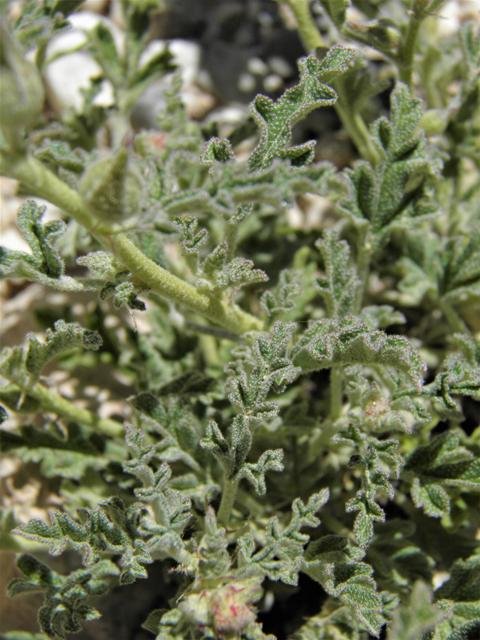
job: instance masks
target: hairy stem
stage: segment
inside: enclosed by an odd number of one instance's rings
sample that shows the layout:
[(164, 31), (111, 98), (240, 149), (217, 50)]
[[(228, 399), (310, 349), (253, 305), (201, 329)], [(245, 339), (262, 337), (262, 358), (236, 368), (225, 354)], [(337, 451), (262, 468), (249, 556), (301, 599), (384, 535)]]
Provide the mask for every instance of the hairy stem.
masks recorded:
[(236, 333), (242, 334), (251, 330), (259, 330), (263, 327), (262, 322), (234, 305), (229, 305), (225, 302), (200, 292), (193, 286), (171, 274), (148, 258), (123, 234), (110, 237), (113, 251), (120, 261), (142, 285), (147, 287), (153, 292), (185, 306), (190, 309)]
[(170, 273), (145, 256), (119, 228), (99, 224), (86, 208), (80, 195), (63, 182), (33, 157), (25, 157), (3, 152), (0, 155), (0, 173), (18, 180), (36, 195), (43, 198), (56, 205), (89, 231), (107, 250), (112, 251), (118, 259), (131, 273), (141, 287), (150, 290), (171, 301), (180, 304), (237, 334), (241, 334), (252, 330), (261, 330), (264, 324), (258, 319), (242, 310), (235, 305), (200, 292), (193, 286)]
[(380, 156), (370, 136), (367, 125), (360, 114), (353, 111), (339, 89), (338, 84), (332, 83), (338, 95), (338, 99), (334, 106), (338, 115), (355, 145), (361, 157), (368, 161), (374, 168), (380, 162)]
[(330, 416), (333, 421), (340, 417), (342, 407), (343, 391), (343, 365), (336, 364), (331, 367), (330, 382)]
[[(54, 392), (48, 389), (39, 383), (35, 384), (31, 389), (26, 390), (17, 384), (12, 383), (1, 389), (2, 400), (8, 406), (7, 398), (17, 395), (21, 397), (25, 394), (36, 399), (39, 403), (39, 410), (53, 413), (64, 419), (71, 421), (92, 429), (99, 433), (109, 437), (123, 437), (124, 433), (124, 428), (122, 424), (113, 420), (99, 417), (93, 413), (85, 409), (80, 408), (65, 398)], [(14, 405), (11, 409), (18, 410)], [(22, 413), (21, 407), (19, 412)]]
[(220, 506), (217, 515), (217, 521), (227, 528), (228, 526), (231, 514), (235, 500), (238, 487), (238, 480), (234, 478), (233, 479), (225, 478)]
[[(352, 111), (351, 107), (342, 95), (338, 88), (338, 83), (332, 82), (333, 88), (337, 91), (338, 99), (333, 105), (341, 121), (358, 150), (360, 155), (374, 166), (380, 161), (379, 155), (373, 143), (369, 134), (368, 129), (361, 115)], [(312, 52), (317, 48), (326, 46), (317, 28), (310, 11), (310, 4), (309, 0), (279, 0), (288, 5), (295, 17), (300, 35), (307, 51)]]
[(355, 313), (358, 314), (361, 310), (370, 272), (370, 266), (373, 248), (370, 239), (370, 235), (367, 230), (361, 234), (357, 247), (357, 259), (356, 261), (357, 271), (360, 283), (356, 291), (355, 308)]
[(408, 85), (409, 89), (412, 90), (412, 78), (414, 57), (417, 45), (418, 34), (422, 23), (424, 19), (431, 15), (443, 4), (444, 0), (433, 0), (430, 2), (412, 0), (410, 12), (410, 18), (404, 40), (401, 44), (398, 51), (399, 71), (400, 80)]
[(301, 37), (305, 46), (308, 51), (313, 51), (318, 47), (324, 47), (326, 46), (316, 26), (310, 11), (309, 0), (282, 0), (291, 10), (294, 15)]
[[(421, 20), (417, 13), (412, 9), (405, 37), (405, 39), (399, 48), (399, 76), (401, 81), (407, 84), (410, 90), (412, 90), (412, 81), (413, 63), (418, 34), (421, 24)], [(415, 4), (415, 0), (413, 0), (413, 5)]]

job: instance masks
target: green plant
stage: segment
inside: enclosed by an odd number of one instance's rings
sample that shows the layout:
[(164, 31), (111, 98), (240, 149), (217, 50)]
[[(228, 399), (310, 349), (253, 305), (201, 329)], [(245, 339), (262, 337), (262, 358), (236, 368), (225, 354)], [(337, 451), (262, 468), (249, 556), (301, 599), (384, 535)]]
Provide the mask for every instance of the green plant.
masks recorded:
[[(478, 314), (480, 309), (480, 34), (477, 25), (468, 21), (456, 35), (442, 39), (437, 32), (441, 0), (353, 1), (366, 17), (361, 24), (347, 21), (347, 0), (317, 2), (330, 22), (327, 36), (320, 36), (307, 0), (283, 0), (283, 11), (291, 10), (309, 54), (299, 61), (299, 82), (274, 101), (259, 95), (250, 106), (259, 136), (246, 161), (235, 159), (239, 129), (229, 138), (212, 137), (187, 115), (178, 95), (180, 84), (167, 51), (140, 68), (140, 54), (148, 41), (149, 15), (161, 5), (153, 0), (122, 1), (128, 47), (119, 53), (108, 27), (99, 22), (85, 44), (113, 85), (115, 105), (107, 109), (95, 105), (95, 82), (86, 96), (83, 114), (50, 122), (43, 114), (42, 71), (50, 38), (68, 25), (68, 16), (81, 2), (34, 0), (22, 3), (13, 23), (4, 9), (0, 63), (2, 98), (0, 172), (17, 180), (27, 198), (18, 211), (18, 227), (31, 252), (0, 249), (0, 268), (3, 278), (27, 280), (68, 294), (97, 291), (99, 302), (77, 324), (62, 307), (48, 309), (50, 324), (43, 341), (29, 333), (23, 346), (3, 348), (0, 358), (2, 417), (19, 416), (15, 427), (1, 430), (2, 450), (31, 463), (62, 498), (62, 508), (51, 513), (49, 523), (36, 519), (20, 524), (4, 509), (2, 545), (20, 552), (16, 564), (25, 577), (11, 581), (8, 595), (41, 591), (46, 597), (39, 612), (40, 636), (10, 633), (3, 637), (63, 638), (97, 616), (96, 598), (114, 587), (146, 578), (152, 562), (163, 562), (177, 581), (177, 596), (164, 608), (151, 611), (144, 626), (160, 640), (218, 638), (226, 640), (271, 638), (257, 617), (265, 589), (281, 599), (281, 584), (297, 587), (301, 573), (322, 586), (314, 615), (293, 617), (282, 630), (293, 640), (361, 640), (384, 633), (388, 640), (472, 640), (480, 635), (480, 548), (478, 544), (480, 472), (480, 351)], [(54, 361), (61, 368), (106, 366), (128, 378), (132, 394), (124, 403), (125, 421), (103, 417), (58, 393), (43, 377)], [(292, 127), (312, 110), (334, 105), (360, 156), (344, 170), (314, 161), (315, 141), (291, 145)], [(165, 135), (160, 146), (149, 131), (136, 135), (131, 143), (101, 154), (96, 144), (103, 127), (123, 126), (132, 106), (149, 82), (163, 75), (171, 77), (160, 125)], [(305, 194), (319, 194), (330, 201), (330, 214), (311, 228), (289, 225), (284, 212)], [(44, 544), (54, 556), (72, 548), (81, 554), (83, 567), (62, 576), (32, 556)], [(348, 40), (375, 48), (382, 56), (382, 78), (374, 80), (363, 48), (348, 47)], [(63, 220), (43, 221), (45, 209), (31, 197), (41, 197), (60, 208)], [(129, 314), (146, 311), (149, 330), (129, 328)], [(377, 96), (391, 84), (389, 115), (380, 115)], [(118, 333), (104, 319), (119, 308), (125, 331)], [(23, 59), (23, 49), (35, 49), (34, 63)]]

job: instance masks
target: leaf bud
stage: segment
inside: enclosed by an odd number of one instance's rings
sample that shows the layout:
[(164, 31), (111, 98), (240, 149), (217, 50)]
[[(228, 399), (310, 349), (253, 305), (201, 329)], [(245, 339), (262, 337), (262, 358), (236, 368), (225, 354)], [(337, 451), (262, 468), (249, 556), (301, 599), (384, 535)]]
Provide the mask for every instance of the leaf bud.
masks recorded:
[(132, 164), (127, 149), (123, 148), (113, 154), (94, 162), (88, 166), (79, 184), (79, 191), (81, 196), (93, 215), (102, 221), (118, 221), (132, 217), (137, 211), (142, 200), (143, 188), (143, 179), (139, 172)]
[(19, 44), (4, 23), (0, 21), (0, 92), (1, 96), (0, 105), (0, 122), (2, 127), (6, 129), (27, 125), (34, 121), (41, 112), (44, 100), (44, 88), (40, 74), (35, 64), (25, 59), (23, 51)]

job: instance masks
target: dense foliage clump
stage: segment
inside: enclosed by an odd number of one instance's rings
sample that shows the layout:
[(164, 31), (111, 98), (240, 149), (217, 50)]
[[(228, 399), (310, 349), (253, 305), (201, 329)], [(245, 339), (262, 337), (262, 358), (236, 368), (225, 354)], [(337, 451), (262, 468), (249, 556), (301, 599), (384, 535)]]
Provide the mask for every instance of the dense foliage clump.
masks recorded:
[[(159, 640), (216, 638), (226, 640), (368, 640), (472, 640), (480, 637), (480, 99), (480, 34), (478, 21), (465, 21), (453, 36), (439, 34), (442, 0), (351, 1), (363, 21), (352, 21), (347, 0), (278, 0), (284, 18), (297, 26), (307, 52), (298, 62), (298, 82), (276, 97), (256, 96), (245, 121), (228, 134), (190, 119), (181, 100), (181, 81), (168, 47), (142, 63), (153, 16), (169, 6), (159, 0), (122, 0), (125, 43), (121, 50), (106, 20), (88, 31), (81, 48), (95, 58), (104, 74), (85, 93), (81, 113), (63, 112), (57, 119), (44, 107), (44, 73), (50, 40), (69, 29), (69, 16), (83, 3), (70, 0), (33, 0), (2, 4), (0, 173), (17, 180), (23, 199), (16, 221), (28, 250), (0, 248), (1, 277), (97, 301), (76, 318), (69, 303), (43, 312), (44, 338), (30, 332), (21, 346), (6, 346), (0, 354), (1, 450), (29, 465), (61, 503), (47, 518), (19, 522), (14, 511), (3, 508), (1, 544), (19, 552), (16, 564), (23, 575), (9, 583), (8, 595), (43, 592), (38, 635), (7, 630), (3, 638), (64, 638), (98, 616), (98, 597), (118, 587), (147, 579), (153, 563), (162, 563), (175, 587), (175, 598), (155, 584), (157, 605), (145, 614), (144, 628)], [(103, 367), (105, 390), (119, 372), (130, 385), (113, 417), (57, 390), (51, 376), (56, 367), (72, 374)], [(345, 169), (317, 159), (324, 140), (292, 140), (294, 126), (314, 110), (333, 108), (353, 147)], [(131, 109), (150, 83), (165, 79), (164, 101), (157, 131), (129, 132)], [(76, 550), (82, 565), (66, 574), (55, 571), (37, 557), (44, 544), (53, 556)], [(298, 591), (313, 609), (300, 607), (276, 626), (268, 611)], [(96, 103), (102, 78), (110, 81), (113, 106)], [(45, 219), (47, 208), (37, 197), (59, 208), (62, 219)], [(319, 204), (311, 223), (304, 211)], [(293, 224), (291, 208), (305, 218)]]

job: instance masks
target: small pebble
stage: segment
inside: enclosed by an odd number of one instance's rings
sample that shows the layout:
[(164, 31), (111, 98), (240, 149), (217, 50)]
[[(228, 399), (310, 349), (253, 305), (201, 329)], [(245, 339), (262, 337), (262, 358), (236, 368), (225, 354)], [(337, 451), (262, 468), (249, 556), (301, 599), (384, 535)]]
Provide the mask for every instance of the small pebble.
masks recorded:
[(237, 87), (243, 92), (248, 93), (255, 89), (256, 84), (254, 76), (249, 73), (243, 73), (240, 74)]
[(253, 57), (248, 60), (247, 66), (248, 72), (255, 75), (259, 75), (263, 76), (268, 73), (269, 69), (267, 65), (264, 61), (257, 57)]
[(268, 59), (268, 63), (271, 70), (276, 74), (284, 78), (291, 76), (293, 73), (293, 69), (287, 61), (282, 58), (278, 56), (275, 56)]
[(284, 83), (282, 79), (279, 75), (275, 74), (270, 74), (264, 79), (263, 84), (264, 87), (267, 92), (274, 92), (282, 88)]

